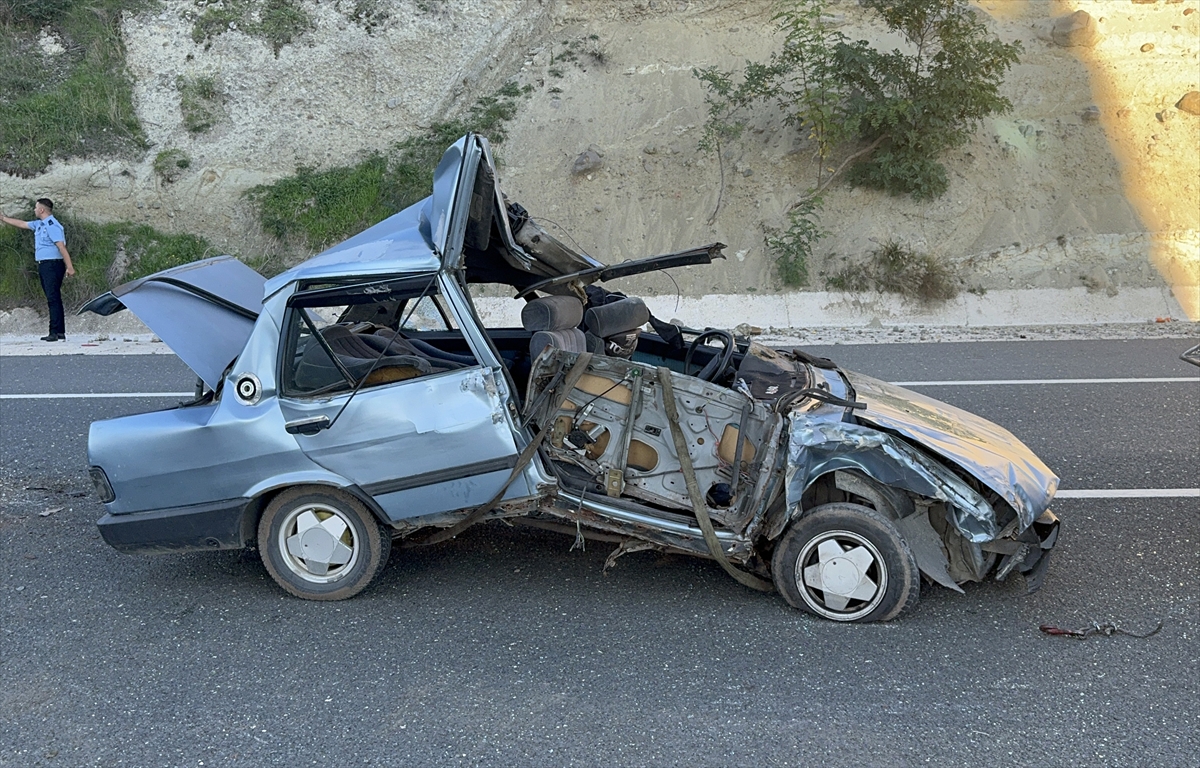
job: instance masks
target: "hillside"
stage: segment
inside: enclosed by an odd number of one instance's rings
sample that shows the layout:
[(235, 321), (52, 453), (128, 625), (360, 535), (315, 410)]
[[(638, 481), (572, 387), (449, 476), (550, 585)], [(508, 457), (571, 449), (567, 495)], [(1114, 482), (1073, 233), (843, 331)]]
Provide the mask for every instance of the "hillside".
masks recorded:
[[(502, 183), (509, 195), (603, 261), (612, 262), (717, 240), (727, 243), (729, 260), (718, 268), (675, 275), (684, 296), (775, 294), (779, 287), (763, 233), (784, 223), (785, 211), (810, 182), (812, 147), (766, 110), (724, 160), (724, 190), (718, 215), (709, 223), (722, 188), (717, 158), (696, 149), (705, 103), (692, 68), (715, 64), (729, 70), (766, 57), (779, 41), (771, 23), (772, 4), (761, 0), (668, 2), (505, 0), (491, 2), (379, 0), (374, 25), (354, 22), (338, 4), (306, 4), (316, 27), (275, 52), (262, 40), (232, 29), (201, 45), (191, 37), (192, 0), (166, 0), (156, 14), (125, 17), (123, 28), (138, 115), (153, 146), (142, 158), (57, 162), (32, 180), (0, 175), (0, 209), (13, 215), (31, 197), (48, 195), (79, 217), (144, 221), (163, 230), (199, 233), (230, 252), (251, 253), (280, 248), (259, 230), (241, 195), (246, 189), (290, 175), (300, 166), (328, 168), (388, 145), (509, 82), (532, 86), (499, 150)], [(1171, 285), (1185, 312), (1200, 319), (1200, 118), (1173, 106), (1184, 93), (1200, 89), (1200, 17), (1195, 2), (984, 0), (976, 5), (1002, 41), (1020, 41), (1025, 51), (1004, 85), (1014, 111), (983, 123), (969, 144), (946, 156), (951, 188), (937, 201), (920, 202), (838, 184), (827, 192), (812, 288), (823, 288), (820, 276), (892, 239), (960, 266), (965, 287), (979, 294), (1010, 289), (1077, 289), (1104, 296)], [(193, 134), (182, 125), (178, 76), (215, 78), (224, 90), (223, 117), (210, 132)], [(830, 5), (841, 32), (888, 48), (902, 44), (854, 1)], [(1053, 40), (1053, 19), (1082, 7), (1095, 18), (1100, 39), (1091, 46), (1064, 47)], [(181, 149), (193, 162), (168, 184), (152, 170), (155, 155), (168, 147)], [(677, 292), (670, 279), (654, 274), (629, 287), (650, 296)], [(575, 159), (590, 147), (600, 154), (598, 167), (573, 174)]]

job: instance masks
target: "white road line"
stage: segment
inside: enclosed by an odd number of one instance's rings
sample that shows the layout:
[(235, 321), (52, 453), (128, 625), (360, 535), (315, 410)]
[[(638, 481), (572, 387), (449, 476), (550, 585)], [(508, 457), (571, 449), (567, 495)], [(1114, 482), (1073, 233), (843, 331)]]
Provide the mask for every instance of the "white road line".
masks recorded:
[[(1200, 498), (1200, 488), (1176, 488), (1172, 489), (1093, 489), (1059, 490), (1055, 495), (1055, 499), (1130, 498)], [(75, 393), (53, 394), (0, 394), (0, 400), (11, 399), (15, 400), (82, 399), (155, 398), (194, 397), (195, 392), (145, 392), (141, 393)], [(931, 382), (895, 382), (899, 385), (912, 386), (1003, 384), (1040, 383), (1060, 383), (1161, 382), (1189, 381), (1200, 382), (1200, 378), (1172, 378), (1168, 379), (1124, 379), (1038, 380)]]
[(0, 400), (22, 400), (77, 399), (116, 399), (139, 398), (162, 398), (195, 397), (195, 392), (145, 392), (141, 393), (82, 393), (42, 394), (0, 394)]
[(1200, 498), (1200, 488), (1178, 488), (1174, 489), (1094, 489), (1060, 490), (1055, 494), (1055, 499), (1087, 498), (1172, 498), (1189, 497)]
[(1005, 385), (1061, 384), (1162, 383), (1178, 383), (1183, 382), (1200, 383), (1200, 377), (1165, 377), (1157, 378), (1052, 379), (1008, 380), (963, 380), (890, 382), (897, 386), (913, 387), (920, 386), (982, 386)]

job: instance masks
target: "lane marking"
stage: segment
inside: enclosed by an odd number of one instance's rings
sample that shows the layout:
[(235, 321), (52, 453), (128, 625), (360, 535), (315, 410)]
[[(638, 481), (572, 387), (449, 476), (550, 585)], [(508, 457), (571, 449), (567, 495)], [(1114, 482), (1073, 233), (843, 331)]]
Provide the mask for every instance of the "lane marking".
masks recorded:
[(1041, 379), (1019, 380), (963, 380), (890, 382), (895, 385), (909, 387), (920, 386), (982, 386), (1005, 385), (1058, 384), (1101, 384), (1124, 383), (1200, 383), (1200, 377), (1162, 377), (1160, 378), (1107, 378), (1085, 379)]
[(0, 394), (0, 400), (38, 400), (61, 399), (115, 399), (138, 398), (173, 398), (182, 397), (195, 398), (195, 392), (144, 392), (142, 393), (61, 393), (39, 394)]
[[(1071, 489), (1057, 491), (1054, 498), (1059, 499), (1124, 498), (1200, 498), (1200, 488), (1154, 489)], [(164, 398), (195, 397), (195, 392), (146, 392), (142, 393), (74, 393), (52, 394), (0, 394), (0, 400), (99, 399)], [(1172, 378), (1168, 379), (1047, 380), (1017, 380), (984, 382), (980, 381), (938, 382), (894, 382), (898, 385), (916, 386), (1002, 384), (1041, 383), (1088, 383), (1185, 381), (1200, 382), (1200, 378)]]
[(1200, 498), (1200, 488), (1177, 488), (1173, 489), (1094, 489), (1060, 490), (1055, 494), (1054, 499), (1088, 498)]

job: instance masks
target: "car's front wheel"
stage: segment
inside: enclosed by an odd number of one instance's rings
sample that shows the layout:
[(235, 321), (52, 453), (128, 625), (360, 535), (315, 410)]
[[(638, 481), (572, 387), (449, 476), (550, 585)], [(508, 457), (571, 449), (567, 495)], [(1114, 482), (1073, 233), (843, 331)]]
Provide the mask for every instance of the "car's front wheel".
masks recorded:
[(835, 621), (852, 622), (885, 621), (896, 617), (916, 604), (919, 598), (920, 578), (914, 556), (897, 529), (884, 515), (869, 507), (850, 503), (831, 503), (816, 508), (793, 524), (780, 540), (772, 560), (774, 585), (791, 605)]
[(258, 544), (265, 567), (278, 584), (293, 595), (310, 600), (339, 600), (349, 598), (364, 589), (386, 564), (391, 548), (391, 537), (359, 500), (337, 490), (317, 487), (299, 487), (282, 492), (272, 500), (265, 510), (258, 525)]

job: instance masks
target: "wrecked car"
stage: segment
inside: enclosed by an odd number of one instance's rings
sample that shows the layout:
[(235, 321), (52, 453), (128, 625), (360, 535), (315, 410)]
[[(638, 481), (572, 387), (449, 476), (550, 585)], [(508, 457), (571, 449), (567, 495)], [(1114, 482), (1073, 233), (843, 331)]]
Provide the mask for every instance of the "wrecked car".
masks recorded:
[[(623, 276), (722, 259), (722, 243), (608, 266), (556, 240), (500, 189), (487, 140), (470, 133), (448, 149), (436, 170), (430, 197), (270, 280), (230, 257), (211, 258), (130, 282), (92, 300), (83, 310), (106, 315), (126, 308), (138, 315), (199, 377), (196, 398), (172, 408), (93, 423), (89, 437), (90, 473), (107, 513), (97, 523), (106, 543), (125, 553), (256, 548), (278, 586), (302, 599), (337, 600), (357, 594), (381, 572), (393, 547), (442, 542), (481, 520), (503, 519), (616, 545), (606, 567), (627, 552), (650, 550), (709, 557), (748, 588), (777, 591), (793, 606), (839, 622), (891, 620), (917, 604), (923, 579), (961, 592), (961, 584), (1022, 573), (1031, 591), (1041, 585), (1060, 524), (1048, 507), (1059, 480), (1029, 449), (1003, 428), (946, 404), (854, 372), (798, 349), (772, 349), (721, 329), (692, 330), (653, 318), (643, 301), (605, 288)], [(484, 327), (473, 294), (479, 284), (500, 285), (519, 302), (521, 327)]]

